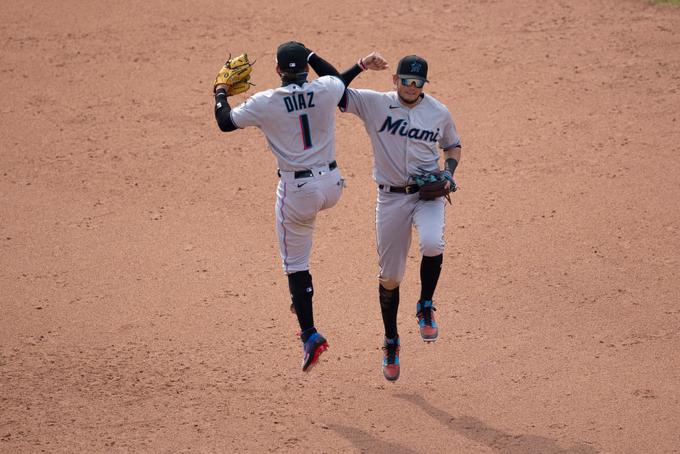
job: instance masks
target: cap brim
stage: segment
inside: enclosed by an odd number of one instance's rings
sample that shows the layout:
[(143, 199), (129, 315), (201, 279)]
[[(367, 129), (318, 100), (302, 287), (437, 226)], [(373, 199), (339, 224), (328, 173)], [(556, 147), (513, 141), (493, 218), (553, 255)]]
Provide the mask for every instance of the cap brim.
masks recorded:
[(397, 74), (397, 77), (402, 78), (410, 78), (415, 79), (422, 80), (428, 83), (429, 83), (429, 80), (421, 76), (406, 74)]

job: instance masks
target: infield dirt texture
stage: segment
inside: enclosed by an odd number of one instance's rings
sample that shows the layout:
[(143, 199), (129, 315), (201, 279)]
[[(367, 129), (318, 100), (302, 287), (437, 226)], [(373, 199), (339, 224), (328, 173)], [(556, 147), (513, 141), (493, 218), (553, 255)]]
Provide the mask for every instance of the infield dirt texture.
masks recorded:
[[(680, 441), (680, 8), (632, 0), (534, 0), (410, 2), (366, 1), (64, 1), (3, 0), (0, 25), (0, 453), (145, 452), (504, 453), (679, 453)], [(213, 120), (212, 80), (229, 53), (247, 52), (256, 61), (253, 92), (278, 85), (273, 61), (277, 44), (292, 39), (301, 41), (343, 70), (371, 51), (380, 50), (394, 68), (400, 56), (416, 52), (431, 63), (427, 91), (450, 107), (463, 141), (463, 158), (456, 177), (461, 188), (447, 209), (445, 267), (435, 296), (441, 338), (431, 346), (420, 341), (414, 314), (419, 291), (417, 241), (413, 246), (401, 295), (402, 374), (398, 383), (387, 383), (380, 372), (382, 331), (377, 295), (372, 156), (367, 135), (357, 117), (338, 113), (337, 156), (348, 186), (338, 206), (319, 217), (312, 260), (317, 324), (331, 345), (311, 375), (300, 372), (301, 352), (274, 233), (275, 161), (257, 128), (222, 134)], [(362, 73), (352, 86), (391, 90), (391, 73)]]

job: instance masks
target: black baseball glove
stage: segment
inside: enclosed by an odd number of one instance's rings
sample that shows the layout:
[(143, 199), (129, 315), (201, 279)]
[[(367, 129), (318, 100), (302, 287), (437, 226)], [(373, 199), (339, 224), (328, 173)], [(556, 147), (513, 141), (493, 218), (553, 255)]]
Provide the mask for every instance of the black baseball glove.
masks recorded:
[(414, 176), (413, 178), (415, 182), (419, 187), (419, 198), (423, 200), (434, 200), (440, 197), (445, 197), (450, 204), (451, 202), (449, 194), (457, 190), (457, 186), (451, 174), (447, 171), (435, 171)]

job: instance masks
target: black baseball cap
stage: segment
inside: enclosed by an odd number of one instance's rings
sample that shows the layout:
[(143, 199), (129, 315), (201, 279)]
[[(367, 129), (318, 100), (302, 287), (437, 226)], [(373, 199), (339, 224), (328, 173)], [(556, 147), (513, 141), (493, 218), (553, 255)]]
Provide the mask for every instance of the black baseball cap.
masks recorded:
[(280, 45), (277, 50), (276, 61), (281, 71), (291, 73), (296, 73), (303, 72), (307, 65), (307, 59), (310, 51), (301, 44), (297, 42), (290, 41)]
[(399, 62), (397, 68), (397, 76), (411, 77), (430, 82), (427, 80), (428, 64), (424, 59), (415, 55), (410, 55), (402, 58)]

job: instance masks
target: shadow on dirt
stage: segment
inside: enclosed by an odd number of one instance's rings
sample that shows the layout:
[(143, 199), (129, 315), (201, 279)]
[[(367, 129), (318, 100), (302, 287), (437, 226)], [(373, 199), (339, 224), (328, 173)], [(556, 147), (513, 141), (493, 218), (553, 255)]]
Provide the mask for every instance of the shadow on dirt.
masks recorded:
[(428, 415), (453, 431), (473, 441), (483, 444), (496, 451), (503, 454), (595, 454), (600, 452), (593, 447), (585, 444), (580, 444), (565, 448), (561, 447), (555, 440), (543, 437), (531, 435), (512, 435), (489, 426), (480, 420), (470, 416), (461, 416), (455, 417), (444, 411), (432, 405), (419, 395), (413, 394), (398, 394), (394, 396), (420, 407)]
[(385, 441), (371, 435), (359, 429), (336, 424), (328, 424), (328, 427), (346, 439), (362, 452), (367, 452), (379, 454), (391, 454), (396, 453), (417, 454), (417, 452), (404, 447), (399, 444)]

